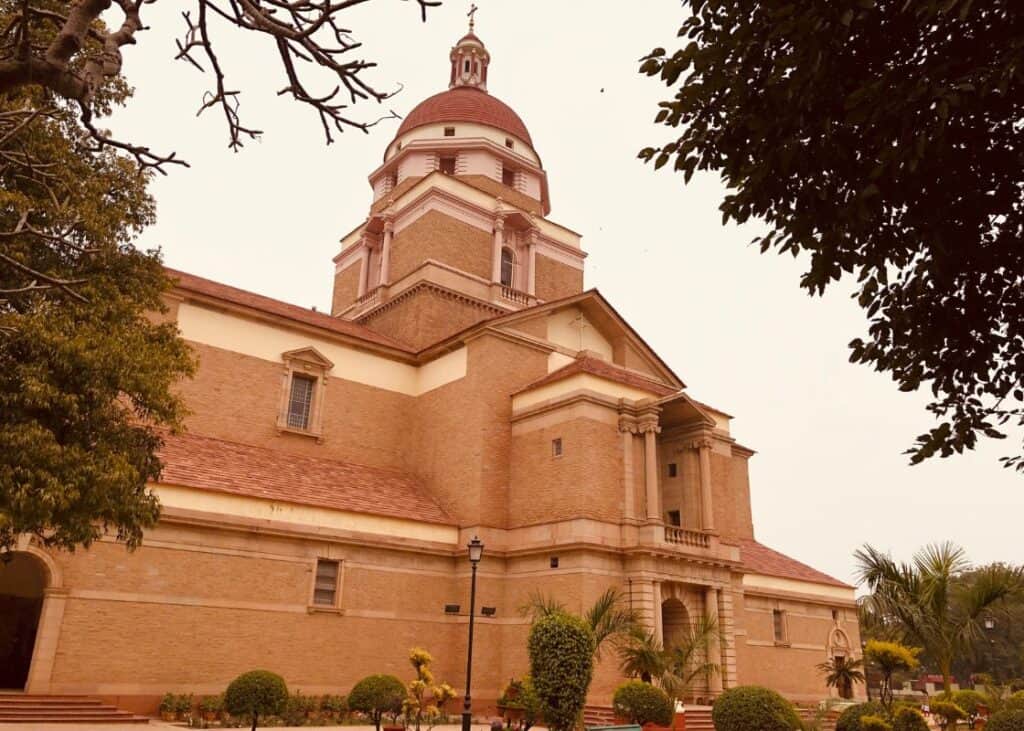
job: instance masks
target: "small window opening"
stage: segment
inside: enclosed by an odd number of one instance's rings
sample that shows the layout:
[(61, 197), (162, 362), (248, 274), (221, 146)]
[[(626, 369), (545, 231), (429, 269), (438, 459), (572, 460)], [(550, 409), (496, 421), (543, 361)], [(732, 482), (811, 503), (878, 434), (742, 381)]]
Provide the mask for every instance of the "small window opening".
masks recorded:
[(562, 456), (563, 452), (563, 446), (561, 438), (557, 438), (552, 441), (552, 457), (558, 457)]
[(294, 374), (292, 378), (288, 407), (287, 424), (290, 427), (304, 430), (309, 428), (312, 402), (315, 384), (315, 378), (306, 375)]
[(509, 287), (513, 286), (514, 255), (510, 248), (504, 247), (501, 251), (500, 281), (502, 285)]
[(782, 643), (786, 642), (785, 614), (784, 611), (776, 609), (777, 610), (773, 610), (773, 624), (774, 638), (775, 642)]
[(505, 138), (505, 146), (510, 149), (514, 149), (514, 141), (510, 138)]
[(465, 73), (469, 73), (470, 69), (470, 62), (467, 58), (464, 62), (464, 71)]
[(670, 525), (676, 527), (681, 527), (681, 512), (678, 510), (672, 510), (668, 512), (668, 516)]
[(555, 556), (551, 556), (553, 557), (550, 557), (550, 568), (558, 568), (559, 566), (559, 557)]
[(455, 175), (456, 158), (452, 156), (440, 157), (440, 171), (445, 174), (450, 175)]
[(318, 559), (316, 569), (313, 603), (318, 606), (336, 606), (339, 571), (339, 561)]
[(668, 477), (676, 477), (678, 473), (677, 463), (668, 463)]
[(445, 127), (444, 130), (444, 136), (447, 137), (451, 137), (455, 136), (455, 128), (453, 127)]
[(502, 183), (509, 187), (515, 187), (515, 171), (506, 167), (502, 167)]
[(836, 608), (831, 610), (832, 619), (834, 622), (838, 622), (839, 618), (839, 612)]

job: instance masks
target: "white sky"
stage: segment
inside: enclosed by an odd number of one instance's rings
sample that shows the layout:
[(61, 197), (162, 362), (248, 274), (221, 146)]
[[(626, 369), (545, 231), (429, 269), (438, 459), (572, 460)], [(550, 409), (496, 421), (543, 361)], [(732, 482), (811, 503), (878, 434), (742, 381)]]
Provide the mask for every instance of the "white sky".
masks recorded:
[[(748, 244), (758, 230), (752, 225), (722, 227), (717, 207), (724, 192), (715, 176), (698, 176), (684, 188), (681, 175), (654, 171), (635, 158), (640, 148), (669, 138), (652, 120), (666, 88), (636, 72), (638, 59), (656, 45), (672, 46), (683, 13), (675, 0), (639, 0), (623, 5), (542, 0), (479, 0), (477, 31), (493, 55), (488, 88), (524, 118), (549, 174), (554, 220), (582, 233), (588, 257), (585, 286), (598, 288), (686, 382), (692, 395), (735, 415), (733, 435), (759, 453), (749, 462), (757, 539), (844, 580), (853, 580), (853, 550), (866, 541), (905, 557), (927, 542), (950, 539), (964, 545), (975, 562), (1022, 560), (1013, 544), (1024, 509), (1023, 480), (996, 462), (1014, 443), (986, 444), (975, 453), (910, 468), (902, 452), (930, 423), (921, 394), (900, 394), (886, 377), (847, 362), (847, 342), (866, 331), (861, 311), (847, 297), (851, 284), (823, 299), (810, 299), (797, 286), (805, 261), (761, 254)], [(141, 237), (144, 247), (162, 246), (167, 265), (297, 304), (328, 311), (338, 238), (363, 220), (372, 197), (366, 177), (377, 165), (399, 122), (384, 122), (367, 135), (354, 130), (326, 148), (315, 113), (276, 93), (285, 83), (270, 43), (214, 27), (229, 88), (242, 89), (242, 119), (266, 133), (237, 155), (226, 149), (227, 130), (216, 110), (194, 117), (209, 78), (174, 60), (173, 35), (183, 27), (179, 4), (155, 4), (143, 8), (150, 31), (140, 34), (138, 46), (124, 49), (127, 77), (138, 88), (134, 101), (111, 124), (117, 134), (161, 151), (175, 150), (192, 164), (155, 182), (159, 222)], [(445, 1), (422, 25), (415, 2), (375, 0), (348, 13), (366, 56), (381, 63), (373, 77), (383, 89), (405, 88), (386, 105), (401, 114), (448, 85), (448, 49), (465, 31), (468, 2)], [(362, 120), (378, 117), (379, 107), (368, 103), (353, 110)]]

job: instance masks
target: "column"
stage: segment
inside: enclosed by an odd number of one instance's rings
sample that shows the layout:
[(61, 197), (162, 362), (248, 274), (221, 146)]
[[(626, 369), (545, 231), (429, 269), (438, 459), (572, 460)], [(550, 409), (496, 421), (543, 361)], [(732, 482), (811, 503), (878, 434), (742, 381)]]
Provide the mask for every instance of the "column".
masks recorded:
[(641, 424), (640, 428), (644, 435), (645, 441), (645, 480), (647, 520), (660, 520), (661, 516), (658, 478), (659, 474), (657, 455), (657, 434), (661, 432), (657, 423), (649, 421)]
[(389, 284), (390, 270), (390, 254), (393, 235), (393, 220), (389, 218), (385, 220), (381, 257), (380, 285), (383, 286)]
[(623, 461), (623, 475), (624, 497), (623, 518), (628, 521), (636, 518), (635, 504), (636, 506), (634, 471), (634, 463), (633, 459), (634, 453), (633, 444), (634, 436), (637, 432), (637, 425), (635, 420), (624, 416), (620, 416), (619, 423), (619, 430), (622, 435)]
[(537, 235), (537, 229), (535, 228), (529, 231), (527, 262), (528, 269), (527, 282), (527, 293), (532, 296), (535, 295), (535, 283), (536, 277), (535, 275)]
[(710, 454), (712, 445), (710, 437), (704, 437), (695, 441), (692, 446), (699, 450), (701, 505), (702, 527), (705, 532), (715, 533), (712, 493), (711, 468)]
[(362, 255), (360, 267), (360, 276), (358, 288), (358, 298), (366, 294), (368, 287), (369, 272), (370, 250), (369, 242), (367, 236), (364, 234), (362, 242)]
[(492, 259), (492, 282), (501, 283), (501, 253), (503, 246), (504, 217), (501, 213), (495, 217), (494, 226), (493, 248)]
[(653, 581), (653, 600), (654, 630), (655, 638), (660, 645), (664, 643), (663, 633), (662, 600), (661, 583), (657, 581)]
[(722, 631), (722, 622), (719, 610), (718, 591), (714, 586), (707, 586), (705, 590), (705, 612), (707, 617), (714, 620), (717, 631), (709, 641), (708, 650), (708, 661), (719, 668), (718, 672), (712, 673), (708, 682), (708, 690), (713, 694), (717, 695), (721, 693), (723, 688), (722, 676), (724, 672), (723, 661), (719, 636)]

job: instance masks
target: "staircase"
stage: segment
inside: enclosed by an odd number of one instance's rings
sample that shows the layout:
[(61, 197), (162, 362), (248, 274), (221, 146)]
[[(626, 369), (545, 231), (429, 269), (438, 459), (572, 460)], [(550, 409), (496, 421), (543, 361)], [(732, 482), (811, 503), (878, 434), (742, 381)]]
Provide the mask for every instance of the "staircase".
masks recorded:
[[(714, 726), (711, 717), (711, 707), (687, 705), (685, 716), (685, 731), (714, 731)], [(587, 705), (584, 710), (584, 726), (588, 728), (594, 726), (605, 726), (616, 725), (613, 708), (606, 706)]]
[(6, 693), (0, 692), (0, 724), (19, 723), (49, 724), (68, 723), (113, 724), (131, 724), (148, 723), (148, 719), (103, 703), (98, 699), (85, 696), (59, 695), (31, 695), (18, 692)]

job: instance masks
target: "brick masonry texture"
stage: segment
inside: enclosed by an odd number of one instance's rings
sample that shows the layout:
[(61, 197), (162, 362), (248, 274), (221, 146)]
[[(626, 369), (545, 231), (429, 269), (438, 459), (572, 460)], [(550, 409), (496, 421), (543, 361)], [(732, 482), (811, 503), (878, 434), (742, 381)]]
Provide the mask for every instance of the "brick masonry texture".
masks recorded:
[(536, 294), (539, 299), (546, 301), (554, 300), (569, 296), (583, 291), (583, 271), (541, 255), (537, 255), (536, 260), (537, 273), (536, 278)]
[(392, 282), (397, 281), (428, 259), (439, 261), (457, 269), (489, 280), (492, 272), (492, 235), (474, 226), (457, 220), (438, 211), (428, 211), (395, 235), (392, 243), (390, 276)]
[(374, 330), (406, 343), (414, 349), (419, 350), (495, 315), (493, 310), (478, 303), (428, 287), (421, 287), (403, 296), (401, 300), (379, 309), (359, 320)]
[(360, 277), (363, 264), (360, 259), (335, 275), (334, 286), (332, 300), (332, 314), (336, 315), (355, 301), (357, 297)]

